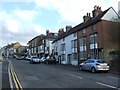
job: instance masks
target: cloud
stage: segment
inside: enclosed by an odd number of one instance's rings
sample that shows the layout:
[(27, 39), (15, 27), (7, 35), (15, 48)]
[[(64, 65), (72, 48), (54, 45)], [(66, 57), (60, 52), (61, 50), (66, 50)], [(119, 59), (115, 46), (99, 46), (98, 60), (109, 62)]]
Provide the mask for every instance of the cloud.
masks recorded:
[(11, 11), (8, 11), (10, 12), (4, 10), (0, 10), (1, 14), (0, 15), (0, 31), (2, 35), (1, 34), (0, 40), (1, 44), (0, 42), (1, 45), (0, 46), (7, 45), (5, 44), (10, 43), (17, 42), (17, 41), (24, 45), (26, 45), (28, 41), (37, 35), (44, 33), (42, 34), (46, 33), (44, 32), (44, 28), (42, 28), (42, 26), (38, 24), (34, 24), (34, 22), (33, 22), (37, 15), (41, 14), (35, 10), (25, 10), (15, 9)]
[(14, 32), (12, 33), (17, 33), (19, 30), (19, 24), (16, 20), (12, 19), (8, 19), (6, 22), (7, 25), (6, 25), (9, 31)]
[(102, 0), (34, 0), (35, 4), (36, 2), (37, 7), (44, 8), (50, 10), (54, 9), (55, 10), (60, 14), (61, 18), (59, 22), (60, 23), (70, 23), (75, 25), (80, 23), (84, 20), (82, 20), (83, 14), (84, 16), (87, 12), (91, 13), (91, 10), (92, 12), (94, 6), (97, 5), (101, 6), (102, 8), (102, 10), (104, 10), (112, 6), (113, 6), (113, 9), (114, 7), (117, 12), (116, 6), (117, 8), (118, 4), (117, 4), (119, 0), (109, 0), (111, 1), (107, 0), (108, 1)]
[(32, 28), (38, 33), (45, 34), (45, 29), (44, 28), (37, 24), (32, 24)]
[(23, 21), (32, 22), (38, 14), (37, 11), (33, 10), (20, 10), (19, 9), (15, 10), (14, 12), (11, 12), (15, 15), (13, 16), (17, 16), (15, 17)]

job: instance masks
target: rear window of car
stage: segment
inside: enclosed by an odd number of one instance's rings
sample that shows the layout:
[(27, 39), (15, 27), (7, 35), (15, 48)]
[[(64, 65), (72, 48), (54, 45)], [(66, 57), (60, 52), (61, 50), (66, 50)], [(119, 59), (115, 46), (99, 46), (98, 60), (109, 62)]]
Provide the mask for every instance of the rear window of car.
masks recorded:
[(96, 62), (101, 63), (106, 63), (106, 62), (102, 60), (99, 60)]

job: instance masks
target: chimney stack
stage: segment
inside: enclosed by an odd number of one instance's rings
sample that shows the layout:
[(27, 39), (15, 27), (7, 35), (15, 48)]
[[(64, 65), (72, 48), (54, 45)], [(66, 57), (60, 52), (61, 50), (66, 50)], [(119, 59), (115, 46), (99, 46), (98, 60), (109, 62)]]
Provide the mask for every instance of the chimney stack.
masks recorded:
[(93, 12), (92, 10), (93, 18), (100, 14), (102, 12), (101, 7), (95, 5), (94, 8)]
[(49, 33), (49, 30), (46, 30), (46, 35), (50, 34)]
[(73, 27), (71, 25), (67, 25), (66, 28), (66, 32), (67, 32)]
[(83, 20), (84, 22), (91, 18), (90, 13), (86, 13), (88, 14), (83, 16)]
[(64, 28), (60, 28), (58, 32), (58, 36), (62, 34), (63, 32), (64, 34)]

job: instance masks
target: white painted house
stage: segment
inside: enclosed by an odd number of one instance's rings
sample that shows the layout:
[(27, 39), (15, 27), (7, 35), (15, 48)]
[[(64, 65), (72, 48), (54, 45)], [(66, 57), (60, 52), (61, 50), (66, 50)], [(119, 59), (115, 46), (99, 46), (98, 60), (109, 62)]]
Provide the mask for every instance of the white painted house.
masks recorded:
[(59, 30), (58, 36), (59, 34), (58, 38), (53, 42), (55, 57), (59, 60), (59, 63), (63, 64), (67, 64), (78, 65), (77, 54), (77, 32), (75, 32), (69, 29), (73, 28), (70, 26), (66, 26), (66, 31), (65, 33), (63, 29)]

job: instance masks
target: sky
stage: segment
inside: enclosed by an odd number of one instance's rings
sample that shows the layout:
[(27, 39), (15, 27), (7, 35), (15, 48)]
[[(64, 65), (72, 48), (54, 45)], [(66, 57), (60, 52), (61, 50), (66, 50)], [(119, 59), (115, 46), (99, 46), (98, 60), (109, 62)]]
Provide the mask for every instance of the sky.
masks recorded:
[(73, 27), (83, 22), (83, 16), (87, 14), (85, 13), (91, 13), (91, 17), (92, 15), (91, 11), (92, 13), (93, 8), (95, 5), (100, 6), (103, 11), (109, 8), (109, 7), (113, 7), (118, 13), (118, 4), (119, 0), (0, 0), (0, 47), (2, 47), (8, 44), (12, 43), (19, 42), (23, 45), (27, 45), (28, 41), (37, 36), (41, 34), (46, 34), (46, 30), (48, 30), (51, 32), (58, 32), (59, 28), (65, 28), (66, 25), (72, 25), (72, 27)]

